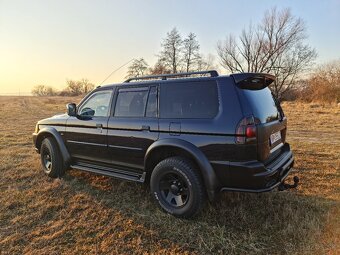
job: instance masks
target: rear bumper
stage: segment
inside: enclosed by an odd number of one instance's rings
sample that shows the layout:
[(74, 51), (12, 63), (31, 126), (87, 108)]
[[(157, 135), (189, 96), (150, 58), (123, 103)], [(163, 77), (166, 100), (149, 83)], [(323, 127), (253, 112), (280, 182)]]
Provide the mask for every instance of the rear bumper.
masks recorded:
[(229, 162), (229, 174), (231, 181), (226, 185), (221, 187), (220, 191), (227, 191), (250, 192), (256, 193), (267, 192), (279, 186), (287, 177), (292, 169), (294, 162), (294, 157), (292, 152), (291, 152), (289, 144), (286, 143), (282, 148), (280, 155), (271, 162), (267, 164), (262, 163), (258, 161), (238, 162)]

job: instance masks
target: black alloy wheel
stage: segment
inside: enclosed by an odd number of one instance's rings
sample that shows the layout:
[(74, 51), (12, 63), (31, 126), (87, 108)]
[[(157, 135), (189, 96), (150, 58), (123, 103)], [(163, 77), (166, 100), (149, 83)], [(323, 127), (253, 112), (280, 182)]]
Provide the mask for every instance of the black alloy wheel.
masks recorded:
[(160, 207), (167, 212), (177, 217), (189, 218), (197, 214), (204, 204), (206, 197), (206, 192), (199, 171), (191, 161), (185, 158), (179, 156), (167, 158), (157, 164), (152, 173), (150, 181), (150, 186), (152, 194)]
[(190, 190), (188, 188), (188, 184), (184, 177), (175, 172), (171, 173), (168, 173), (163, 175), (159, 183), (159, 187), (162, 199), (170, 206), (177, 208), (183, 207), (188, 202), (190, 194)]

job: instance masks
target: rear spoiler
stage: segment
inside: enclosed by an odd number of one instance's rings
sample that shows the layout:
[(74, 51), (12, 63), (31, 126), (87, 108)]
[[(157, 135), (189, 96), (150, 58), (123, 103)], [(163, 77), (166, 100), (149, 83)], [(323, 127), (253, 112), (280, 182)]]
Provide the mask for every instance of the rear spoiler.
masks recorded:
[(263, 73), (240, 73), (236, 74), (232, 74), (230, 75), (234, 80), (238, 87), (242, 89), (256, 90), (260, 90), (264, 88), (269, 86), (275, 79), (275, 76), (269, 74)]

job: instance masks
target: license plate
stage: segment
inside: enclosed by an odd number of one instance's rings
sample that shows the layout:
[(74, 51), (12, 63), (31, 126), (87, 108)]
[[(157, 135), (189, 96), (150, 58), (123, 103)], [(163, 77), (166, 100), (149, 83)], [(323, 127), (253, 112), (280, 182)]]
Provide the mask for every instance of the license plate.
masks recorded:
[(270, 139), (271, 145), (280, 140), (281, 138), (281, 131), (277, 131), (279, 132), (276, 132), (270, 135)]

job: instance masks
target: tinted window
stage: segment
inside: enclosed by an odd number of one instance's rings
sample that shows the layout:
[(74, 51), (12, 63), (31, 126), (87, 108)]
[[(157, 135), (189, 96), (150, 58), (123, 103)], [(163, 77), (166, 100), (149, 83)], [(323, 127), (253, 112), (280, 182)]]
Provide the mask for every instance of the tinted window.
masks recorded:
[(133, 88), (129, 89), (120, 89), (118, 92), (117, 101), (116, 103), (114, 116), (121, 117), (143, 117), (144, 115), (147, 98), (148, 92), (148, 88)]
[(104, 117), (108, 116), (110, 100), (111, 99), (112, 91), (101, 91), (93, 94), (90, 97), (82, 106), (79, 110), (79, 114), (85, 116)]
[(270, 89), (268, 88), (264, 88), (266, 89), (256, 90), (242, 90), (242, 91), (246, 96), (250, 105), (252, 108), (254, 116), (260, 119), (261, 123), (266, 123), (275, 120), (279, 119), (279, 113), (272, 95)]
[(146, 113), (146, 117), (157, 117), (157, 87), (151, 87), (149, 94), (147, 105)]
[(160, 101), (160, 118), (211, 118), (215, 117), (218, 111), (218, 96), (216, 83), (211, 81), (212, 82), (192, 82), (172, 83), (162, 84), (161, 88)]

